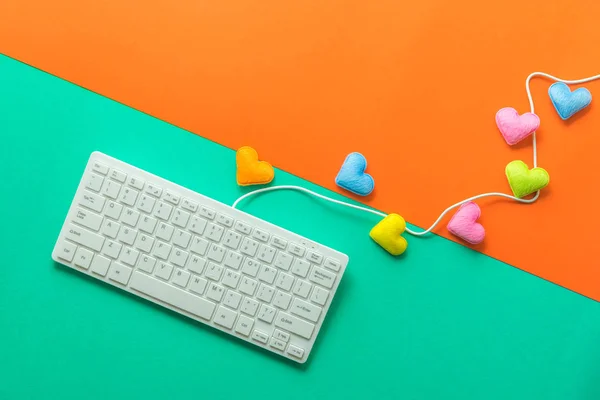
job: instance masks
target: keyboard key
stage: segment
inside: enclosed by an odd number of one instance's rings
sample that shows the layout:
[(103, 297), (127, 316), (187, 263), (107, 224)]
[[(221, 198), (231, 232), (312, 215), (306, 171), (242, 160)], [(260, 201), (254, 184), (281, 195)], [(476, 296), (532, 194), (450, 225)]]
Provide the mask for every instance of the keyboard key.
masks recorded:
[(341, 266), (340, 262), (334, 259), (328, 257), (325, 260), (324, 266), (329, 269), (334, 271), (337, 272), (340, 270)]
[(308, 279), (313, 282), (321, 285), (327, 288), (331, 288), (335, 281), (336, 276), (332, 273), (324, 269), (318, 267), (314, 267), (311, 272)]
[(159, 240), (157, 240), (155, 245), (154, 247), (153, 254), (157, 257), (166, 260), (171, 252), (172, 246), (166, 243)]
[(269, 264), (272, 262), (275, 255), (276, 250), (274, 248), (264, 245), (260, 245), (258, 252), (257, 257), (259, 260)]
[(124, 243), (129, 245), (133, 245), (134, 242), (137, 235), (137, 231), (128, 227), (123, 227), (120, 231), (118, 236), (118, 240)]
[(215, 323), (228, 329), (231, 329), (233, 326), (237, 315), (238, 314), (230, 310), (229, 310), (222, 306), (219, 306), (216, 314), (214, 320)]
[(247, 297), (246, 296), (242, 302), (242, 304), (240, 310), (241, 311), (246, 314), (253, 316), (255, 315), (258, 308), (259, 303), (255, 300), (251, 298)]
[(87, 178), (85, 186), (86, 186), (86, 188), (90, 189), (96, 192), (99, 192), (102, 186), (104, 179), (104, 178), (96, 174), (92, 173), (90, 173)]
[(224, 231), (224, 228), (220, 226), (216, 225), (212, 223), (208, 223), (204, 236), (211, 240), (216, 242), (220, 242)]
[(253, 296), (255, 292), (258, 285), (256, 281), (246, 277), (243, 277), (240, 284), (239, 291), (250, 296)]
[(178, 205), (180, 200), (180, 196), (177, 195), (168, 191), (166, 191), (164, 198), (164, 200), (174, 205)]
[(210, 320), (215, 308), (215, 304), (207, 300), (165, 283), (144, 274), (136, 271), (133, 275), (130, 286), (133, 289), (178, 308), (197, 316), (206, 320)]
[(75, 215), (73, 219), (73, 222), (90, 229), (94, 231), (98, 231), (102, 223), (103, 218), (99, 215), (83, 209), (78, 207), (77, 206)]
[(222, 282), (224, 285), (235, 289), (237, 286), (239, 282), (240, 276), (240, 274), (234, 271), (227, 269), (223, 278)]
[(147, 255), (142, 255), (138, 263), (138, 268), (141, 270), (151, 274), (153, 271), (157, 260)]
[(206, 220), (197, 216), (192, 216), (191, 221), (189, 228), (189, 230), (196, 234), (201, 235), (204, 231), (205, 228), (207, 224)]
[(170, 241), (174, 231), (174, 227), (164, 222), (160, 222), (157, 229), (156, 234), (155, 232), (156, 237), (165, 241)]
[(291, 344), (288, 346), (287, 353), (295, 357), (300, 359), (303, 357), (304, 353), (304, 349), (301, 348)]
[(82, 194), (80, 197), (79, 204), (89, 209), (97, 212), (101, 212), (103, 208), (105, 202), (104, 198), (89, 191), (83, 190)]
[(246, 235), (250, 234), (251, 230), (251, 227), (248, 225), (240, 221), (236, 221), (238, 222), (235, 222), (234, 229), (237, 231)]
[(239, 233), (229, 230), (225, 233), (223, 244), (227, 247), (233, 249), (237, 249), (239, 245), (241, 240), (241, 236)]
[(293, 294), (307, 299), (310, 289), (312, 286), (311, 284), (305, 281), (298, 279), (296, 282), (292, 291)]
[(193, 275), (191, 281), (190, 285), (189, 290), (200, 295), (202, 295), (203, 294), (207, 284), (207, 280), (203, 278)]
[(320, 287), (316, 286), (315, 286), (310, 298), (310, 300), (322, 306), (324, 305), (329, 295), (329, 291)]
[(244, 261), (243, 260), (242, 271), (243, 273), (251, 276), (256, 277), (257, 274), (261, 265), (260, 263), (256, 262), (256, 261), (246, 257)]
[(323, 256), (320, 254), (316, 253), (312, 251), (309, 251), (307, 254), (306, 258), (311, 262), (315, 264), (320, 265), (323, 259)]
[(173, 264), (180, 267), (184, 267), (186, 263), (189, 253), (183, 250), (176, 248), (171, 252), (171, 255), (169, 261)]
[(223, 301), (223, 304), (228, 307), (233, 309), (237, 309), (241, 300), (241, 295), (238, 293), (234, 291), (228, 290)]
[(89, 248), (96, 251), (100, 251), (105, 240), (103, 237), (84, 228), (82, 228), (72, 224), (68, 224), (66, 232), (66, 238), (71, 241)]
[(216, 222), (227, 227), (232, 227), (233, 225), (233, 218), (227, 215), (223, 214), (218, 214), (217, 217)]
[(184, 228), (186, 227), (190, 217), (189, 213), (180, 209), (176, 209), (174, 213), (171, 222), (175, 225)]
[(164, 262), (159, 262), (158, 265), (156, 272), (156, 276), (164, 280), (169, 280), (174, 267)]
[(318, 320), (322, 310), (322, 308), (309, 303), (295, 297), (290, 310), (291, 313), (308, 320), (316, 323)]
[(258, 313), (258, 318), (270, 324), (273, 320), (275, 316), (275, 309), (264, 304), (262, 304)]
[(302, 337), (306, 339), (310, 339), (314, 330), (314, 325), (284, 312), (280, 311), (275, 319), (275, 326), (283, 329), (290, 332)]
[(111, 180), (105, 180), (105, 181), (101, 190), (101, 192), (103, 195), (108, 197), (112, 199), (117, 199), (118, 196), (121, 189), (121, 185)]
[(57, 256), (64, 260), (70, 262), (73, 260), (75, 252), (77, 248), (78, 247), (73, 244), (65, 241), (63, 241), (57, 253)]
[(290, 243), (289, 248), (288, 246), (288, 251), (293, 254), (299, 257), (303, 257), (305, 253), (305, 248), (295, 243)]
[(113, 239), (117, 239), (116, 238), (120, 229), (120, 224), (116, 222), (109, 219), (105, 219), (102, 228), (101, 233)]
[(156, 197), (160, 197), (162, 193), (162, 189), (158, 187), (153, 184), (148, 184), (146, 187), (145, 192)]
[(157, 223), (157, 220), (152, 217), (148, 216), (143, 216), (140, 222), (139, 229), (149, 234), (153, 233)]
[(232, 251), (227, 251), (227, 253), (225, 257), (224, 265), (230, 268), (237, 270), (240, 266), (242, 262), (243, 257), (242, 255)]
[(107, 166), (99, 162), (94, 162), (92, 165), (92, 169), (97, 172), (103, 175), (105, 175), (108, 173), (109, 169)]
[(281, 309), (285, 310), (288, 308), (291, 301), (291, 295), (279, 291), (276, 292), (273, 302), (273, 305)]
[(216, 214), (217, 213), (213, 210), (204, 206), (200, 206), (199, 213), (202, 216), (210, 220), (214, 219)]
[(236, 325), (235, 330), (238, 334), (239, 333), (244, 336), (249, 336), (250, 333), (252, 329), (254, 322), (254, 320), (245, 316), (241, 315), (243, 316), (240, 316)]
[(129, 206), (134, 206), (136, 202), (139, 192), (134, 189), (126, 187), (124, 187), (119, 196), (119, 201)]
[(266, 333), (256, 330), (255, 329), (252, 335), (252, 339), (257, 341), (261, 343), (267, 343), (268, 339), (268, 335)]
[(271, 245), (281, 250), (285, 250), (287, 246), (287, 241), (279, 237), (275, 236), (273, 236), (271, 240)]
[(142, 233), (140, 233), (137, 237), (134, 246), (138, 249), (144, 252), (149, 253), (151, 250), (154, 243), (155, 239)]
[(240, 250), (243, 254), (253, 257), (254, 257), (258, 249), (259, 244), (255, 241), (246, 237), (243, 241)]
[(198, 204), (186, 198), (184, 198), (182, 202), (182, 208), (183, 208), (194, 213), (196, 212), (198, 208)]
[(275, 289), (271, 287), (264, 284), (261, 284), (258, 290), (256, 297), (260, 300), (266, 303), (270, 303), (274, 295), (275, 291)]
[(156, 202), (156, 200), (152, 197), (146, 194), (142, 194), (139, 199), (137, 207), (142, 211), (146, 213), (151, 213), (153, 209)]
[(273, 337), (287, 343), (289, 341), (290, 337), (291, 336), (287, 333), (277, 329), (276, 328), (272, 336)]
[(282, 252), (278, 252), (277, 257), (276, 255), (274, 265), (278, 268), (288, 271), (291, 265), (294, 258), (294, 257), (287, 253)]
[(188, 246), (191, 239), (191, 235), (187, 232), (177, 229), (173, 238), (173, 243), (176, 245), (185, 249)]
[(90, 270), (94, 273), (104, 277), (108, 271), (110, 264), (110, 260), (102, 256), (98, 255), (96, 255), (93, 259), (92, 261)]
[(220, 266), (211, 262), (209, 262), (205, 275), (206, 277), (215, 281), (219, 281), (223, 272), (223, 267)]
[(75, 254), (74, 261), (75, 265), (85, 269), (88, 269), (92, 260), (93, 254), (92, 252), (88, 250), (81, 247), (79, 248), (78, 248)]
[(279, 273), (279, 274), (276, 280), (276, 286), (281, 289), (285, 291), (289, 291), (291, 288), (293, 284), (294, 280), (293, 276), (283, 273)]
[(196, 255), (192, 254), (188, 261), (187, 268), (191, 271), (200, 275), (203, 271), (207, 261), (204, 259)]
[(195, 253), (200, 255), (204, 255), (205, 254), (209, 244), (208, 241), (205, 240), (197, 236), (194, 236), (190, 250)]
[(190, 273), (181, 269), (177, 269), (173, 277), (173, 278), (172, 282), (176, 285), (185, 288), (187, 285), (190, 277)]
[(211, 244), (209, 248), (207, 256), (208, 259), (215, 261), (219, 263), (223, 261), (225, 254), (225, 249), (222, 247), (215, 244)]
[(310, 263), (302, 259), (296, 258), (290, 271), (294, 274), (300, 276), (304, 278), (307, 276), (310, 266)]
[(118, 220), (120, 217), (123, 207), (122, 205), (111, 201), (109, 201), (105, 211), (105, 215), (113, 219)]
[(259, 280), (272, 284), (274, 281), (277, 274), (277, 270), (275, 268), (263, 265), (259, 274), (258, 277)]
[(265, 231), (261, 229), (257, 228), (253, 230), (252, 237), (259, 240), (263, 242), (267, 242), (269, 238), (269, 234)]
[(126, 264), (132, 266), (132, 267), (136, 265), (137, 259), (139, 255), (138, 251), (131, 248), (125, 248), (125, 249), (122, 253), (121, 251), (120, 261), (124, 264)]
[(209, 286), (207, 293), (207, 297), (218, 302), (220, 302), (225, 290), (224, 288), (219, 285), (215, 283), (211, 283)]
[(154, 214), (156, 217), (166, 221), (167, 220), (169, 220), (171, 213), (173, 209), (173, 206), (166, 203), (162, 202), (159, 201), (157, 206), (154, 211)]
[(121, 264), (117, 262), (113, 262), (110, 268), (108, 275), (109, 279), (119, 283), (125, 286), (128, 282), (132, 272), (132, 269)]
[(126, 224), (132, 227), (136, 227), (140, 214), (138, 211), (128, 208), (126, 208), (126, 209), (122, 216), (121, 221)]
[(116, 180), (122, 183), (124, 183), (126, 179), (127, 175), (119, 170), (113, 169), (110, 173), (109, 175), (111, 178)]
[(275, 338), (271, 338), (270, 343), (269, 341), (270, 346), (277, 349), (282, 351), (285, 349), (286, 343), (280, 340)]
[(139, 190), (142, 190), (144, 186), (144, 183), (140, 178), (134, 177), (133, 176), (129, 178), (127, 182), (129, 186), (133, 187)]
[(106, 240), (102, 249), (102, 254), (104, 254), (110, 257), (115, 259), (119, 256), (122, 246), (120, 243), (115, 242), (108, 240)]

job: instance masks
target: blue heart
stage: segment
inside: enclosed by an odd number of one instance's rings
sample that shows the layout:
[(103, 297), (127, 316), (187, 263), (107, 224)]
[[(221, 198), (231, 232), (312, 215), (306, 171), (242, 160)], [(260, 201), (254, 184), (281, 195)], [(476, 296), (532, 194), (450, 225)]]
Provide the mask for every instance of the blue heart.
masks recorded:
[(550, 86), (549, 93), (550, 98), (554, 106), (560, 117), (564, 120), (566, 120), (589, 105), (593, 99), (588, 89), (584, 88), (580, 88), (572, 92), (568, 86), (565, 83), (559, 82)]
[(367, 166), (366, 158), (361, 154), (357, 152), (348, 154), (335, 180), (336, 184), (344, 189), (361, 196), (366, 196), (374, 190), (374, 181), (371, 175), (364, 173)]

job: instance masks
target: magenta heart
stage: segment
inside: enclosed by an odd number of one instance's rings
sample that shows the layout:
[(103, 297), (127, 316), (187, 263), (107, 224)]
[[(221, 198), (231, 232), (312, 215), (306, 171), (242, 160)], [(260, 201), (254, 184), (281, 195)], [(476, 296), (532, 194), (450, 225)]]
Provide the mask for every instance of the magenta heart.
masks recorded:
[(477, 204), (473, 202), (467, 202), (460, 206), (458, 210), (451, 219), (446, 228), (454, 235), (472, 244), (479, 244), (485, 239), (485, 229), (480, 223), (476, 222), (479, 218), (481, 214), (481, 210)]
[(499, 110), (496, 115), (496, 123), (505, 141), (510, 145), (514, 145), (527, 137), (537, 130), (540, 125), (540, 119), (536, 114), (528, 112), (520, 116), (514, 108), (507, 107)]

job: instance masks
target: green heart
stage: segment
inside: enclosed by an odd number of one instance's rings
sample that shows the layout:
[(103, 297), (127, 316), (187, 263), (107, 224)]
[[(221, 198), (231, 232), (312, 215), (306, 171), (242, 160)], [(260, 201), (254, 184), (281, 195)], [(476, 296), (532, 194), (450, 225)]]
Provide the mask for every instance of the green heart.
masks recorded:
[(509, 163), (506, 167), (505, 172), (510, 186), (514, 194), (518, 199), (537, 191), (547, 186), (549, 182), (549, 174), (542, 168), (537, 167), (530, 170), (524, 162), (519, 160), (516, 160)]

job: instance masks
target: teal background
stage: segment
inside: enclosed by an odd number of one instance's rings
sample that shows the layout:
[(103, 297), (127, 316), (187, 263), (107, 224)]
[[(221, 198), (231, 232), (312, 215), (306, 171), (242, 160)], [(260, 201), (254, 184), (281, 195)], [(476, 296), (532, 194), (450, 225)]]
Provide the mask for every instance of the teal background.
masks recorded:
[[(307, 365), (299, 366), (52, 262), (50, 254), (90, 153), (95, 149), (229, 204), (247, 190), (236, 186), (234, 151), (13, 60), (0, 55), (0, 221), (0, 251), (0, 399), (101, 399), (136, 398), (259, 399), (600, 399), (600, 308), (598, 303), (440, 237), (412, 238), (406, 255), (393, 259), (369, 239), (368, 233), (379, 217), (331, 205), (297, 192), (276, 192), (258, 196), (241, 205), (245, 211), (349, 254), (351, 261)], [(337, 198), (342, 197), (278, 169), (275, 183), (300, 185)]]

